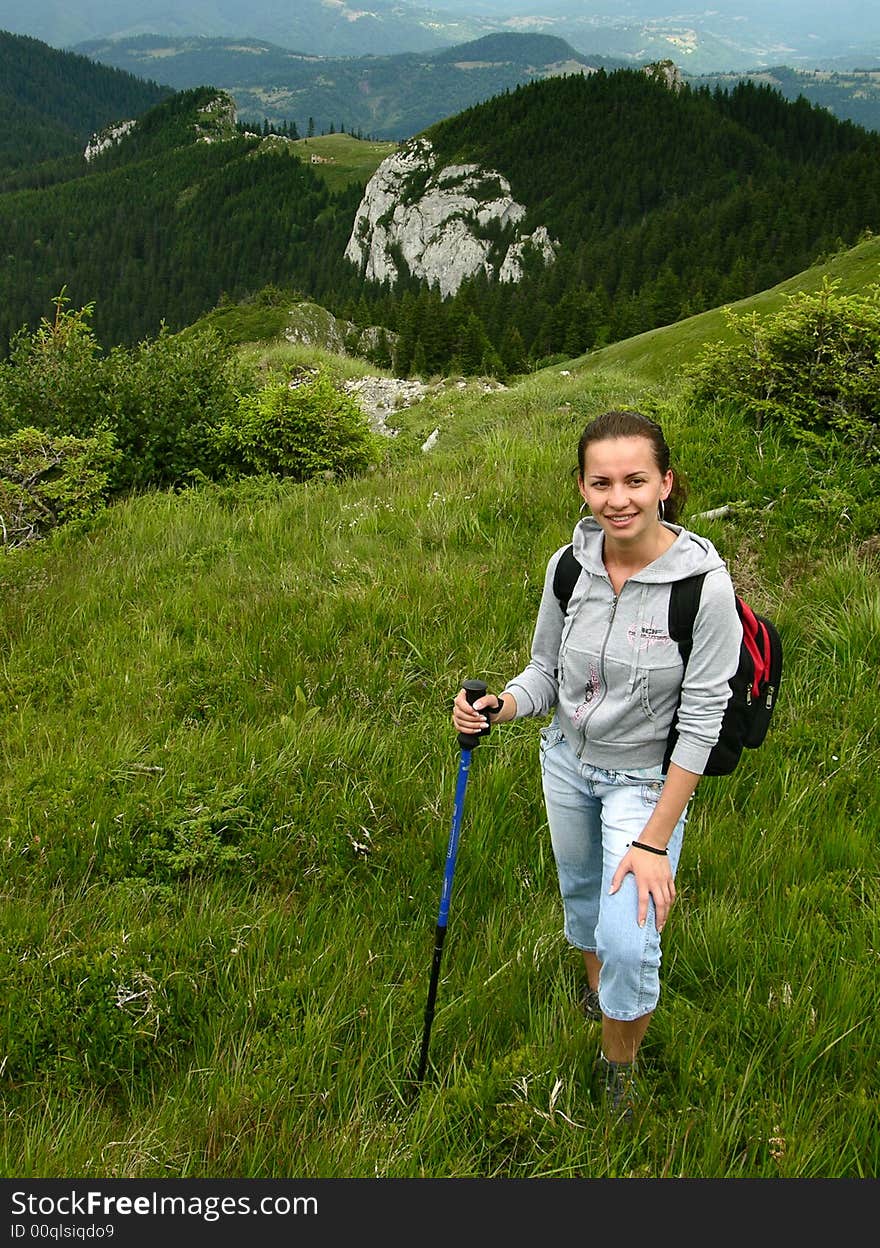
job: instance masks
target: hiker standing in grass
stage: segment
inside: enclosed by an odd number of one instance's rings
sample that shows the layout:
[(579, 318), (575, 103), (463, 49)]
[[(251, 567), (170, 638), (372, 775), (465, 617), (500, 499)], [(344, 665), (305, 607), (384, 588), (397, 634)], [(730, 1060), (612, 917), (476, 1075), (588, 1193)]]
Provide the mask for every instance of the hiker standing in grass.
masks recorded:
[[(573, 551), (581, 570), (564, 610), (554, 590), (554, 575), (565, 546), (549, 558), (528, 666), (497, 695), (490, 692), (469, 705), (463, 689), (455, 697), (452, 718), (456, 731), (472, 735), (492, 724), (555, 713), (540, 733), (540, 762), (545, 803), (563, 906), (565, 939), (582, 953), (585, 970), (582, 1003), (587, 1018), (602, 1022), (601, 1062), (605, 1097), (612, 1112), (631, 1120), (636, 1102), (635, 1062), (660, 993), (661, 934), (676, 897), (674, 881), (689, 802), (718, 737), (743, 633), (727, 568), (712, 543), (675, 523), (684, 491), (670, 467), (670, 453), (660, 426), (635, 411), (609, 411), (595, 418), (582, 433), (578, 450), (578, 486), (589, 514), (574, 527)], [(672, 582), (706, 572), (687, 671), (666, 623)], [(678, 736), (666, 772), (663, 768), (668, 732), (678, 706)]]

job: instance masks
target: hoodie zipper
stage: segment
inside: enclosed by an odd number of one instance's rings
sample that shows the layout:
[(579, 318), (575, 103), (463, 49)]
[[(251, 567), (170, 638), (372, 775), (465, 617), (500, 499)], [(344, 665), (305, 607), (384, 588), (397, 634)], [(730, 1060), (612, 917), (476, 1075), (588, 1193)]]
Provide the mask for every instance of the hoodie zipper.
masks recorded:
[[(602, 684), (602, 694), (590, 707), (586, 720), (591, 720), (596, 711), (601, 704), (607, 692), (607, 680), (605, 672), (605, 658), (608, 642), (614, 623), (620, 595), (612, 590), (611, 608), (608, 622), (600, 650), (598, 664), (600, 677)], [(587, 721), (580, 728), (582, 744), (578, 757), (582, 758), (587, 742)]]

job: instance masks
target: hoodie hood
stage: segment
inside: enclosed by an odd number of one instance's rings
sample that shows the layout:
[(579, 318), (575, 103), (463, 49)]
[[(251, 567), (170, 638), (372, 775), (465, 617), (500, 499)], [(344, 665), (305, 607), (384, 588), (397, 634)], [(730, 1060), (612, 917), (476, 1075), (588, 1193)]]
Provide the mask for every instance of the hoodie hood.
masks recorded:
[[(723, 560), (710, 540), (674, 524), (664, 522), (664, 526), (676, 535), (674, 543), (659, 557), (628, 579), (645, 584), (667, 583), (725, 566)], [(591, 574), (608, 578), (603, 559), (604, 534), (600, 525), (591, 516), (578, 521), (573, 534), (573, 551), (579, 563)]]

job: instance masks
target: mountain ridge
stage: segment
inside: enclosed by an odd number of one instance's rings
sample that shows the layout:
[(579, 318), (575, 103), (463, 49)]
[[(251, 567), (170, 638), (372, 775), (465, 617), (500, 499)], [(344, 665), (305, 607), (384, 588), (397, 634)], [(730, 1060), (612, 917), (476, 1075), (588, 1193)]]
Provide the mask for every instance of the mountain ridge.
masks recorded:
[[(228, 142), (196, 143), (185, 93), (151, 111), (115, 147), (43, 191), (0, 194), (0, 228), (8, 243), (0, 264), (0, 332), (8, 340), (23, 322), (36, 322), (62, 287), (76, 303), (97, 303), (95, 326), (103, 343), (127, 342), (160, 326), (179, 329), (225, 299), (241, 300), (268, 285), (292, 288), (358, 327), (383, 326), (396, 337), (394, 366), (404, 371), (518, 372), (562, 353), (568, 358), (774, 284), (811, 263), (818, 253), (855, 242), (865, 229), (880, 230), (880, 137), (802, 101), (791, 105), (770, 88), (743, 84), (729, 92), (692, 91), (666, 68), (655, 79), (640, 70), (544, 78), (462, 111), (426, 131), (441, 170), (468, 165), (489, 195), (459, 206), (470, 236), (488, 243), (498, 262), (466, 274), (454, 290), (438, 285), (443, 273), (412, 266), (399, 233), (388, 240), (405, 262), (373, 276), (344, 257), (367, 180), (385, 153), (381, 146), (342, 136), (336, 151), (231, 127)], [(516, 210), (518, 236), (532, 236), (542, 226), (553, 244), (552, 264), (526, 252), (514, 281), (500, 281), (509, 224), (479, 208), (503, 179)], [(397, 198), (373, 215), (373, 228), (392, 222), (399, 204), (419, 205), (432, 173), (416, 164)], [(315, 159), (348, 162), (330, 182)], [(460, 176), (442, 172), (447, 189)], [(197, 92), (188, 104), (206, 106)]]
[(40, 159), (53, 159), (77, 154), (92, 132), (145, 111), (170, 95), (171, 90), (115, 67), (101, 65), (81, 54), (60, 51), (27, 36), (12, 35), (0, 29), (0, 110), (6, 121), (0, 140), (0, 172), (22, 168)]
[[(275, 124), (292, 120), (305, 135), (310, 117), (319, 132), (332, 125), (383, 137), (404, 139), (469, 106), (528, 81), (553, 74), (642, 67), (655, 59), (647, 54), (636, 59), (584, 53), (555, 35), (520, 33), (494, 33), (438, 51), (333, 58), (316, 57), (258, 40), (139, 36), (125, 40), (94, 40), (79, 45), (77, 50), (101, 63), (160, 80), (179, 90), (209, 82), (234, 94), (242, 118)], [(680, 53), (673, 56), (685, 80), (694, 86), (728, 86), (743, 79), (771, 83), (792, 102), (801, 94), (838, 116), (880, 131), (880, 69), (800, 69), (779, 63), (732, 72), (695, 73)]]
[(299, 0), (294, 7), (282, 0), (198, 0), (170, 9), (166, 0), (116, 0), (111, 11), (98, 0), (47, 0), (23, 13), (19, 0), (0, 0), (0, 27), (42, 38), (56, 46), (70, 46), (86, 40), (144, 33), (266, 39), (283, 46), (316, 55), (352, 56), (438, 49), (498, 31), (544, 33), (565, 38), (583, 54), (622, 58), (632, 64), (667, 58), (679, 59), (694, 73), (737, 70), (786, 62), (813, 67), (841, 57), (840, 69), (866, 63), (864, 54), (872, 48), (875, 60), (880, 47), (876, 16), (866, 4), (839, 2), (831, 14), (826, 5), (756, 4), (740, 1), (732, 13), (720, 7), (695, 11), (639, 0), (609, 13), (607, 4), (557, 1), (526, 6), (457, 4), (432, 6), (403, 0), (374, 0), (368, 8), (341, 0)]

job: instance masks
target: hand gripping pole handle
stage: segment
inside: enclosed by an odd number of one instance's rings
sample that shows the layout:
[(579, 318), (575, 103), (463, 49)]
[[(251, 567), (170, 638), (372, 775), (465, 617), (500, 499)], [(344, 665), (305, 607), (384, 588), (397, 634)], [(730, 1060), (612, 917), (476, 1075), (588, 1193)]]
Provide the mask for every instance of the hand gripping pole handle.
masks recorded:
[[(478, 698), (486, 694), (488, 690), (486, 683), (477, 679), (467, 679), (463, 683), (467, 702), (472, 706)], [(479, 733), (474, 734), (458, 733), (458, 743), (462, 750), (469, 750), (475, 748), (479, 743), (481, 737), (487, 735), (491, 729), (488, 721), (486, 725)]]

